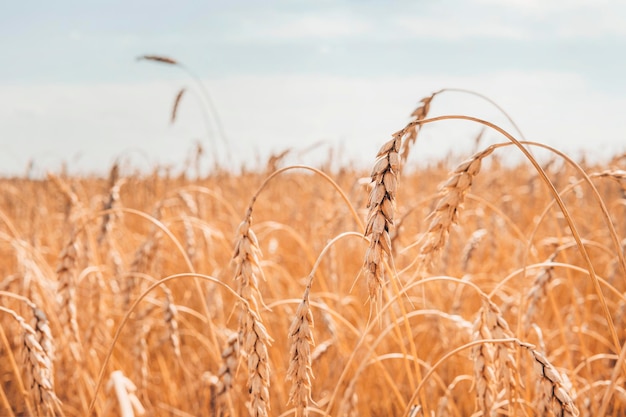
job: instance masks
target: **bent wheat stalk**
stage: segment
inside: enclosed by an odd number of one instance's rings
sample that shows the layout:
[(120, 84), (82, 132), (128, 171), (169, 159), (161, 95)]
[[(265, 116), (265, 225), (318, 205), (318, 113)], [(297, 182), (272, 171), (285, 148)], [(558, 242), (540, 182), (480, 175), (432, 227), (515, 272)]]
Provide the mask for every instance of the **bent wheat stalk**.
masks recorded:
[[(504, 136), (520, 150), (536, 170), (539, 176), (548, 188), (554, 200), (563, 214), (569, 228), (575, 241), (589, 273), (594, 290), (598, 298), (611, 335), (611, 339), (616, 352), (620, 355), (622, 349), (608, 305), (601, 289), (599, 280), (589, 254), (583, 243), (578, 229), (574, 223), (570, 212), (552, 182), (547, 176), (545, 171), (525, 146), (508, 132), (493, 123), (474, 117), (462, 115), (444, 115), (409, 123), (405, 129), (409, 128), (413, 124), (424, 124), (444, 120), (465, 120), (479, 123), (492, 129), (498, 132)], [(620, 364), (622, 371), (626, 373), (626, 363)], [(600, 198), (601, 205), (604, 213), (605, 212), (603, 203)], [(586, 175), (582, 169), (581, 174)], [(567, 162), (573, 162), (569, 158)]]

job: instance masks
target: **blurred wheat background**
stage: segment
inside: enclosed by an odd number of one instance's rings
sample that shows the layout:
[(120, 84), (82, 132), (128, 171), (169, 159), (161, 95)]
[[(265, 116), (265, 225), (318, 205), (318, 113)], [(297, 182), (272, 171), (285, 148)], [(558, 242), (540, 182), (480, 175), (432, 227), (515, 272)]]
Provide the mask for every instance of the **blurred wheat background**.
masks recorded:
[[(626, 267), (623, 251), (626, 180), (621, 154), (601, 164), (576, 161), (544, 144), (523, 141), (521, 134), (466, 116), (429, 116), (430, 102), (446, 98), (443, 90), (421, 100), (408, 125), (383, 142), (368, 171), (348, 167), (284, 165), (283, 154), (273, 155), (263, 168), (236, 173), (217, 163), (208, 176), (172, 175), (155, 166), (152, 174), (127, 173), (115, 164), (106, 178), (51, 173), (41, 181), (17, 177), (0, 179), (0, 322), (0, 407), (2, 415), (83, 416), (141, 415), (162, 416), (318, 415), (341, 416), (621, 416), (626, 412), (624, 324)], [(479, 137), (467, 137), (476, 150), (415, 168), (403, 161), (419, 158), (421, 126), (448, 118), (462, 118), (499, 133), (502, 141), (486, 146)], [(515, 164), (506, 161), (509, 154), (522, 155)], [(551, 156), (540, 160), (532, 155), (542, 150)]]

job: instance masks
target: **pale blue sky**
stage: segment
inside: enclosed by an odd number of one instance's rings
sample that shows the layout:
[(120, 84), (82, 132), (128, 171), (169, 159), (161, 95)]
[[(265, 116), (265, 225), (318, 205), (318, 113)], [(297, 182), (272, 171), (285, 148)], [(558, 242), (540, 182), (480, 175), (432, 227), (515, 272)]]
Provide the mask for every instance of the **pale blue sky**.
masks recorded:
[[(168, 119), (173, 98), (180, 86), (191, 86), (189, 77), (176, 68), (135, 61), (137, 55), (158, 54), (174, 57), (199, 75), (212, 94), (238, 163), (264, 157), (287, 146), (301, 149), (321, 139), (330, 146), (340, 146), (346, 160), (367, 160), (390, 134), (402, 127), (419, 98), (443, 87), (470, 88), (488, 95), (508, 110), (529, 139), (542, 141), (571, 152), (584, 148), (592, 156), (626, 151), (626, 121), (622, 114), (626, 99), (626, 2), (562, 0), (322, 1), (72, 1), (0, 3), (0, 173), (22, 173), (33, 158), (39, 171), (58, 168), (64, 159), (73, 172), (92, 170), (103, 172), (120, 154), (143, 166), (158, 163), (181, 165), (195, 142), (206, 135), (199, 101), (192, 96), (185, 97), (177, 125), (169, 126)], [(425, 156), (463, 148), (455, 143), (470, 137), (477, 128), (452, 122), (426, 136), (422, 151)], [(495, 110), (471, 98), (450, 94), (432, 108), (436, 113), (462, 112), (505, 123)], [(298, 162), (308, 162), (305, 154)]]

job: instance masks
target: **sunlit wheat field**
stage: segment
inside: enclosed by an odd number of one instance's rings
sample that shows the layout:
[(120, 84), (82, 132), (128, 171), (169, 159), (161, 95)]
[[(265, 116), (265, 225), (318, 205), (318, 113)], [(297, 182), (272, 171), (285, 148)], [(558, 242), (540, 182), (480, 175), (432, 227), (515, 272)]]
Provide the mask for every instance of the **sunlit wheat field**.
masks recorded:
[[(420, 101), (408, 124), (381, 141), (366, 169), (333, 164), (288, 165), (279, 153), (256, 169), (234, 171), (227, 160), (217, 161), (209, 175), (177, 174), (154, 167), (153, 173), (138, 173), (115, 164), (107, 177), (70, 176), (58, 171), (40, 179), (0, 178), (0, 415), (7, 416), (465, 416), (622, 416), (626, 414), (625, 255), (626, 173), (622, 154), (603, 162), (576, 161), (545, 144), (529, 141), (512, 125), (504, 128), (466, 115), (429, 115), (430, 102), (445, 98), (441, 91)], [(421, 126), (457, 118), (498, 134), (501, 141), (485, 145), (480, 137), (466, 137), (476, 151), (431, 161), (420, 160), (420, 150), (430, 146), (418, 137)]]

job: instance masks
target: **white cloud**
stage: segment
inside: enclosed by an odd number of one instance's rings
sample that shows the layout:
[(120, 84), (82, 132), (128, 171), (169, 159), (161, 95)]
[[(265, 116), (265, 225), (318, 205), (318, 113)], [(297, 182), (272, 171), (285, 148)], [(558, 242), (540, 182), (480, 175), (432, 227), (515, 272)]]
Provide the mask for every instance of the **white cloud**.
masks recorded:
[(488, 7), (491, 12), (501, 15), (506, 12), (519, 14), (526, 30), (531, 31), (534, 24), (540, 23), (542, 27), (542, 33), (539, 37), (543, 38), (550, 36), (567, 39), (574, 38), (587, 38), (594, 39), (607, 36), (626, 37), (626, 27), (623, 23), (626, 19), (626, 3), (616, 0), (473, 0), (478, 7)]
[(257, 40), (289, 40), (347, 38), (365, 34), (371, 28), (370, 23), (354, 15), (333, 13), (310, 13), (304, 14), (271, 12), (273, 13), (263, 13), (253, 19), (247, 18), (239, 21), (237, 33), (232, 34), (233, 39), (242, 41)]
[(601, 8), (605, 9), (612, 5), (616, 5), (620, 2), (613, 0), (521, 0), (474, 0), (475, 3), (483, 5), (493, 6), (505, 9), (511, 9), (526, 14), (538, 16), (544, 16), (548, 14), (555, 14), (566, 13), (575, 10), (579, 10), (593, 8)]
[(626, 9), (622, 9), (621, 12), (609, 9), (596, 9), (583, 13), (572, 14), (569, 18), (557, 22), (553, 29), (556, 36), (560, 38), (579, 38), (596, 39), (610, 36), (622, 38), (626, 38), (626, 26), (624, 23), (626, 20)]
[(495, 20), (481, 18), (482, 21), (454, 16), (420, 17), (405, 15), (396, 17), (391, 26), (398, 31), (396, 36), (403, 38), (409, 37), (430, 38), (453, 40), (460, 40), (470, 38), (500, 38), (519, 40), (531, 38), (531, 34), (526, 26), (509, 24)]
[(456, 9), (436, 8), (432, 10), (414, 11), (382, 10), (340, 11), (330, 9), (304, 13), (266, 12), (252, 18), (235, 17), (236, 33), (229, 34), (229, 39), (240, 41), (263, 40), (297, 41), (304, 40), (332, 40), (349, 38), (366, 40), (370, 39), (383, 40), (391, 40), (417, 38), (429, 38), (455, 40), (471, 37), (480, 37), (485, 38), (494, 37), (516, 39), (528, 38), (531, 34), (527, 27), (521, 24), (516, 25), (501, 21), (497, 15), (485, 16), (469, 9), (470, 16)]
[[(467, 2), (460, 0), (449, 0), (425, 5), (410, 2), (401, 8), (385, 3), (372, 3), (356, 8), (330, 2), (319, 4), (299, 11), (265, 7), (253, 8), (246, 12), (236, 8), (216, 12), (202, 32), (211, 39), (241, 43), (254, 42), (298, 42), (309, 40), (328, 41), (354, 39), (366, 42), (370, 40), (391, 40), (416, 38), (453, 40), (491, 38), (522, 40), (539, 40), (557, 37), (564, 38), (596, 38), (600, 36), (625, 36), (626, 3), (620, 3), (612, 0), (474, 0)], [(167, 44), (178, 44), (198, 41), (198, 39), (184, 39), (171, 34), (163, 35), (153, 41)]]

